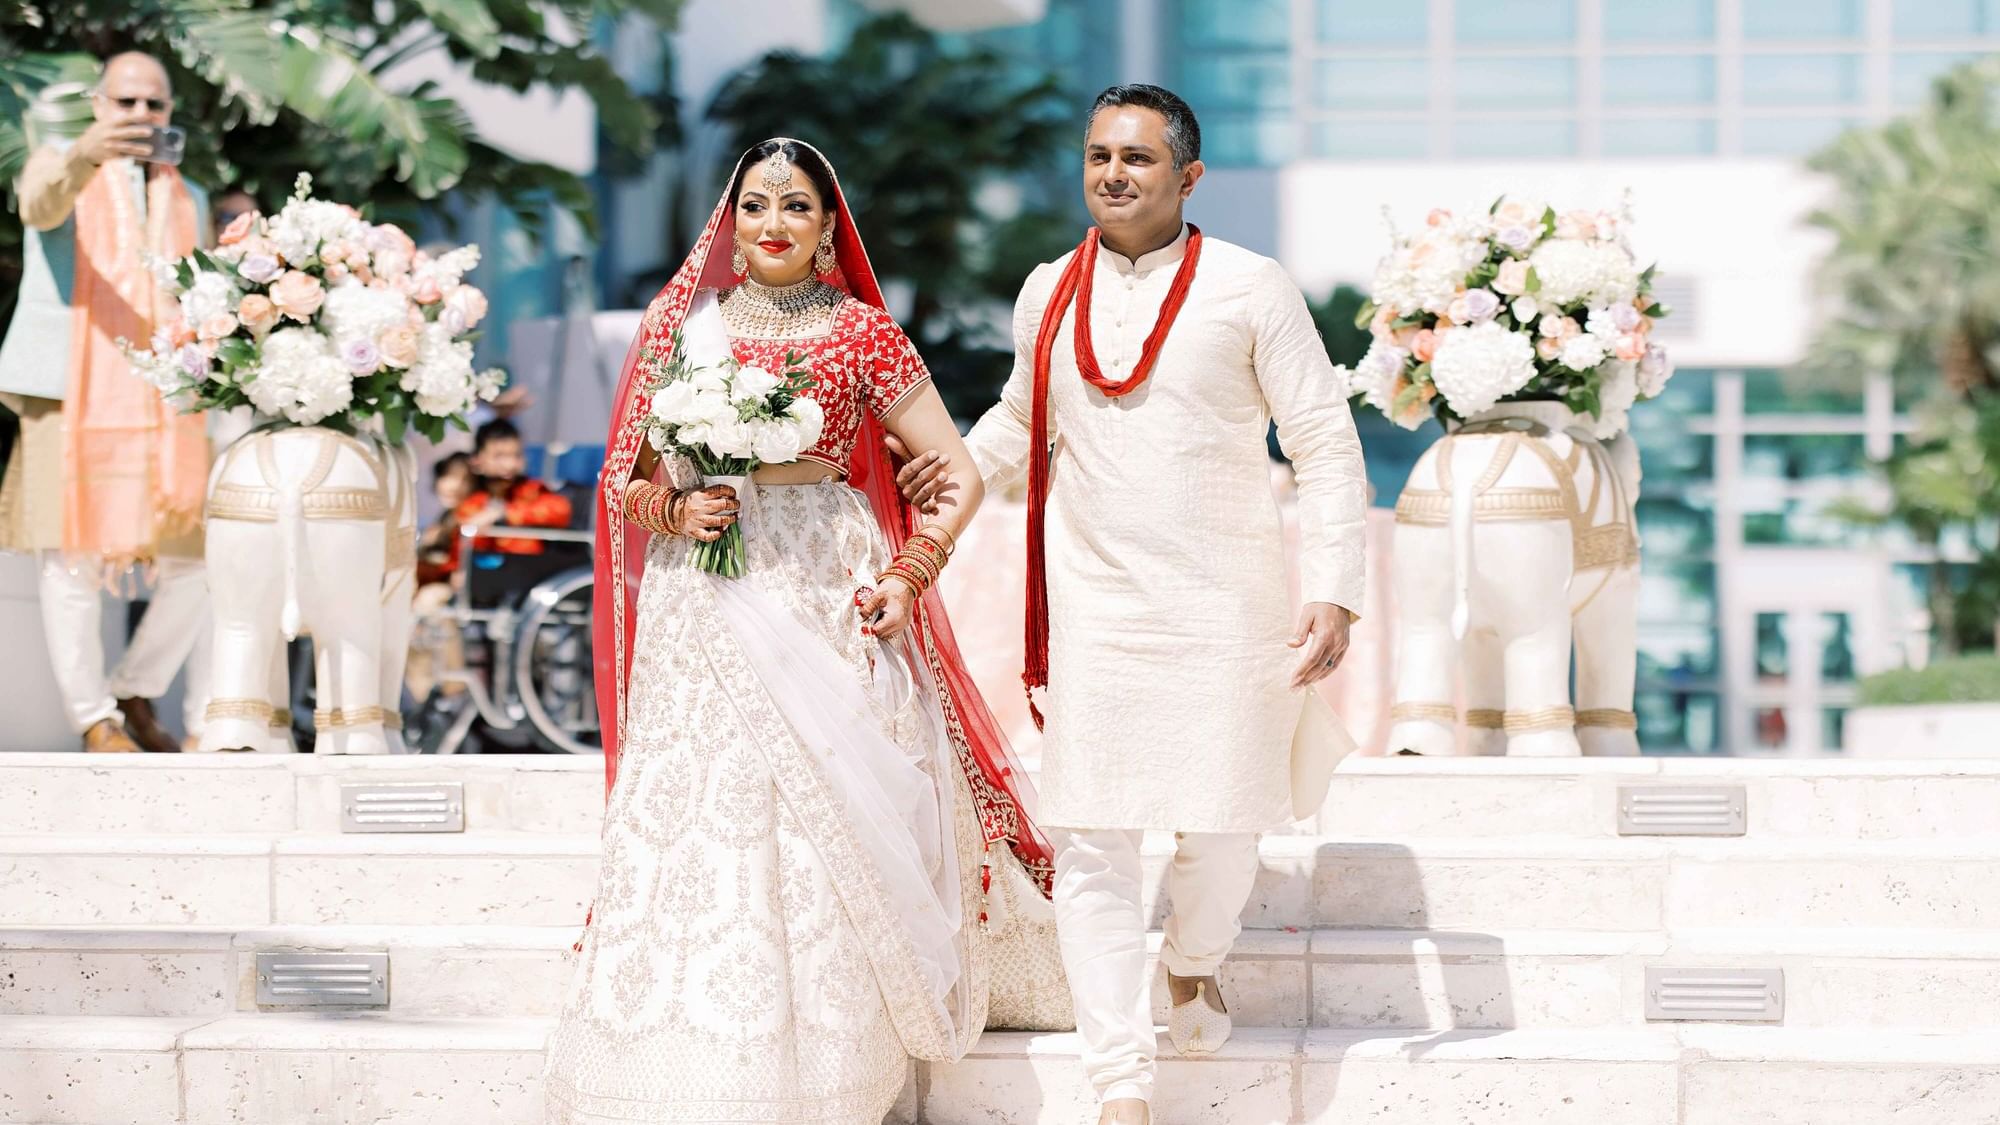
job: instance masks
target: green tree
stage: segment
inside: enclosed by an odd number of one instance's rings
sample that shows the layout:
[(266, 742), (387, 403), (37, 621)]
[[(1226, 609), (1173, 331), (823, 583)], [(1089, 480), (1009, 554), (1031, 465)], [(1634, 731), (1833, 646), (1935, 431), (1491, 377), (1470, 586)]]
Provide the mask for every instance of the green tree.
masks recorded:
[(1369, 302), (1366, 293), (1352, 285), (1343, 284), (1336, 287), (1323, 300), (1307, 303), (1330, 359), (1336, 364), (1352, 367), (1365, 355), (1370, 343), (1370, 335), (1367, 329), (1356, 323), (1360, 310)]
[(782, 135), (809, 139), (833, 160), (879, 276), (911, 285), (915, 294), (903, 328), (919, 343), (953, 412), (966, 417), (993, 401), (1009, 367), (1004, 330), (994, 333), (995, 301), (1011, 302), (1032, 267), (1073, 247), (1083, 229), (1068, 208), (1031, 206), (1004, 220), (981, 212), (980, 193), (998, 180), (1016, 185), (1060, 160), (1065, 146), (1078, 144), (1082, 116), (1053, 75), (1022, 78), (1007, 58), (987, 48), (949, 49), (937, 36), (900, 14), (866, 22), (840, 53), (813, 59), (782, 51), (768, 55), (727, 80), (708, 111), (733, 137), (727, 159), (765, 138)]
[[(188, 174), (206, 185), (242, 184), (269, 207), (285, 198), (298, 171), (312, 171), (320, 197), (365, 204), (376, 217), (411, 222), (425, 215), (442, 215), (446, 192), (496, 199), (536, 231), (551, 201), (592, 227), (591, 193), (579, 177), (550, 165), (517, 159), (480, 138), (461, 106), (432, 83), (398, 79), (399, 64), (429, 52), (442, 52), (480, 82), (512, 90), (580, 90), (593, 100), (603, 135), (617, 148), (642, 152), (672, 134), (673, 108), (635, 94), (591, 45), (596, 26), (637, 14), (671, 27), (684, 0), (187, 0), (0, 0), (0, 182), (12, 184), (29, 150), (23, 115), (54, 84), (92, 81), (98, 59), (123, 50), (145, 50), (167, 64), (174, 82), (177, 121), (188, 129)], [(10, 305), (18, 263), (19, 227), (11, 205), (0, 223), (0, 293)]]
[(1901, 385), (1917, 384), (1930, 403), (1917, 412), (1917, 429), (1885, 467), (1892, 502), (1886, 512), (1843, 505), (1842, 514), (1857, 522), (1898, 522), (1933, 550), (1954, 539), (1972, 543), (1978, 554), (1969, 588), (1953, 583), (1942, 560), (1932, 568), (1928, 600), (1944, 652), (1993, 641), (2000, 555), (1994, 524), (2000, 517), (2000, 265), (2000, 167), (1993, 155), (2000, 150), (2000, 58), (1989, 57), (1942, 75), (1922, 109), (1880, 127), (1851, 131), (1812, 158), (1810, 166), (1831, 178), (1833, 191), (1811, 221), (1834, 238), (1818, 278), (1834, 311), (1815, 338), (1805, 371), (1812, 376), (1849, 379), (1886, 371)]

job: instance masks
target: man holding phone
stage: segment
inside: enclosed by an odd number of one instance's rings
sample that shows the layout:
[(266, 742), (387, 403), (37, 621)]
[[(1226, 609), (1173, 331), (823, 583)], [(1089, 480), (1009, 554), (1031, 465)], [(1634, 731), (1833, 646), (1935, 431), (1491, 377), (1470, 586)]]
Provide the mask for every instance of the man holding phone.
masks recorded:
[[(151, 706), (210, 627), (199, 530), (210, 450), (202, 417), (179, 415), (148, 383), (133, 377), (118, 341), (139, 344), (181, 325), (177, 302), (156, 285), (146, 259), (183, 257), (206, 239), (205, 200), (177, 172), (184, 135), (169, 125), (173, 104), (169, 74), (159, 60), (129, 52), (110, 58), (92, 95), (94, 122), (72, 141), (46, 143), (29, 157), (16, 191), (25, 232), (20, 300), (0, 353), (0, 401), (19, 414), (22, 428), (0, 487), (0, 549), (36, 552), (45, 638), (68, 716), (88, 751), (174, 750), (180, 747), (155, 721)], [(118, 666), (107, 674), (101, 643), (102, 590), (136, 566), (150, 567), (157, 578), (150, 606)], [(187, 693), (189, 733), (199, 728), (206, 700), (200, 674), (191, 674)]]

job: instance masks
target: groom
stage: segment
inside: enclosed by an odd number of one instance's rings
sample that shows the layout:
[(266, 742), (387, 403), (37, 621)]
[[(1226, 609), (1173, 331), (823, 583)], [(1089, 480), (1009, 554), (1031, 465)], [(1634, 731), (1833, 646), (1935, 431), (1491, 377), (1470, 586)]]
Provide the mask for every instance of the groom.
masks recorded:
[[(1363, 586), (1364, 471), (1342, 377), (1330, 363), (1300, 292), (1278, 264), (1186, 225), (1182, 208), (1203, 174), (1198, 123), (1183, 99), (1155, 85), (1108, 88), (1091, 108), (1084, 155), (1084, 193), (1097, 228), (1073, 254), (1035, 269), (1014, 311), (1015, 366), (1001, 398), (966, 441), (989, 490), (1029, 475), (1028, 685), (1048, 687), (1040, 817), (1056, 846), (1054, 904), (1088, 1069), (1109, 1124), (1148, 1122), (1155, 1072), (1140, 846), (1144, 829), (1175, 832), (1162, 956), (1173, 1002), (1169, 1030), (1181, 1054), (1215, 1051), (1232, 1029), (1216, 980), (1258, 871), (1257, 833), (1292, 820), (1290, 754), (1311, 685), (1339, 664)], [(1265, 439), (1272, 419), (1298, 479), (1303, 612), (1293, 621)], [(944, 458), (931, 451), (898, 473), (907, 497), (924, 506), (952, 501), (940, 482)]]

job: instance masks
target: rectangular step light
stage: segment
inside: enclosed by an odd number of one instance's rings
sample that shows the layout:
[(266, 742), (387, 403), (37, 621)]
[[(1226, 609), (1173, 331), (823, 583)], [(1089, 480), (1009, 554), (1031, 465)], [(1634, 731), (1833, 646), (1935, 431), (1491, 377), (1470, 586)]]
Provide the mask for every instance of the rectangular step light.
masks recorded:
[(1780, 1022), (1784, 1014), (1784, 978), (1782, 969), (1735, 969), (1727, 968), (1648, 966), (1645, 971), (1645, 1018), (1649, 1021), (1695, 1021)]
[(1620, 836), (1648, 835), (1667, 836), (1744, 836), (1747, 831), (1747, 787), (1739, 783), (1683, 786), (1623, 785), (1617, 789), (1617, 831)]
[(354, 953), (276, 952), (259, 951), (256, 955), (256, 1003), (261, 1007), (387, 1007), (389, 1002), (389, 956), (387, 952)]
[(347, 783), (340, 786), (341, 828), (343, 833), (407, 832), (412, 833), (455, 833), (464, 831), (464, 783), (460, 781), (410, 783)]

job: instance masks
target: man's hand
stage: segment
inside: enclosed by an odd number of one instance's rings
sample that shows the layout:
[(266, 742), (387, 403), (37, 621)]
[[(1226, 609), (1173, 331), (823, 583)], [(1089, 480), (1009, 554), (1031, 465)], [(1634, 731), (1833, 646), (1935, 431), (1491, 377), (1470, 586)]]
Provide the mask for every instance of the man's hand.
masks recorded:
[(100, 165), (116, 157), (142, 158), (149, 155), (151, 126), (144, 124), (117, 124), (98, 120), (84, 131), (72, 147), (72, 153), (94, 165)]
[(1294, 636), (1288, 643), (1290, 647), (1304, 650), (1303, 659), (1295, 672), (1291, 687), (1295, 689), (1308, 686), (1324, 678), (1337, 668), (1348, 648), (1352, 615), (1344, 608), (1325, 602), (1313, 602), (1303, 608), (1298, 628)]
[(927, 515), (938, 513), (940, 499), (958, 487), (946, 474), (950, 456), (933, 450), (914, 458), (901, 440), (892, 434), (884, 434), (884, 443), (892, 457), (900, 465), (896, 477), (896, 482), (906, 501)]

